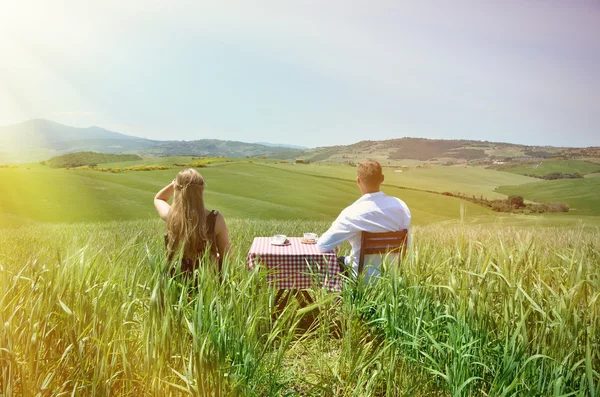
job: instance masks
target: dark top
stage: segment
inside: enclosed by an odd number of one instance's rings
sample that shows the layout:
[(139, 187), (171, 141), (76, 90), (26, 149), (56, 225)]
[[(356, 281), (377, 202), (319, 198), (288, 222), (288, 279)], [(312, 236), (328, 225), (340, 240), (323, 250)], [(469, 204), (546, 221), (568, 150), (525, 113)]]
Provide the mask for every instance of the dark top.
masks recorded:
[[(218, 252), (216, 240), (215, 228), (218, 211), (216, 210), (212, 210), (207, 217), (206, 220), (208, 228), (207, 233), (208, 240), (204, 242), (203, 246), (197, 251), (203, 253), (207, 250), (205, 249), (210, 249), (210, 257), (216, 259), (218, 256)], [(181, 263), (180, 271), (184, 273), (192, 273), (194, 269), (200, 266), (200, 257), (194, 258), (187, 258), (183, 257)], [(176, 252), (169, 250), (168, 253), (168, 259), (169, 263), (172, 263), (175, 256)], [(168, 232), (165, 236), (165, 245), (168, 251), (169, 241)], [(171, 271), (175, 270), (173, 267)]]

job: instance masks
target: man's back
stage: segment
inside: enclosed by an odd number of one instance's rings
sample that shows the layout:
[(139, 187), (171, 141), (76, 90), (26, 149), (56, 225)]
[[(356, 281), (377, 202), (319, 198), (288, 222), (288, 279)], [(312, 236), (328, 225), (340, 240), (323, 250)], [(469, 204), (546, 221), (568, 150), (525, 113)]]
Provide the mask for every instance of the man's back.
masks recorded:
[(341, 212), (328, 231), (321, 236), (318, 243), (318, 248), (322, 251), (329, 251), (344, 241), (349, 241), (352, 247), (351, 257), (346, 259), (346, 264), (352, 263), (356, 271), (361, 247), (361, 232), (365, 231), (377, 233), (408, 229), (410, 225), (411, 215), (407, 205), (400, 199), (386, 195), (382, 191), (364, 194), (354, 203)]

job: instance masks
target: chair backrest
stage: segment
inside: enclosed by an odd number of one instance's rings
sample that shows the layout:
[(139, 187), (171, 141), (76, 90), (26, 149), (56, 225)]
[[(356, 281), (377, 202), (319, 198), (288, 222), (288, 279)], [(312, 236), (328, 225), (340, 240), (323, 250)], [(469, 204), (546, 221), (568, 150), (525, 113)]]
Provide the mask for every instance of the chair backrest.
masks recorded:
[[(361, 239), (361, 248), (358, 266), (358, 274), (362, 272), (364, 265), (364, 261), (365, 255), (381, 255), (391, 253), (395, 253), (399, 254), (403, 253), (407, 243), (408, 229), (395, 232), (374, 233), (366, 232), (362, 232)], [(400, 256), (398, 255), (398, 260)]]

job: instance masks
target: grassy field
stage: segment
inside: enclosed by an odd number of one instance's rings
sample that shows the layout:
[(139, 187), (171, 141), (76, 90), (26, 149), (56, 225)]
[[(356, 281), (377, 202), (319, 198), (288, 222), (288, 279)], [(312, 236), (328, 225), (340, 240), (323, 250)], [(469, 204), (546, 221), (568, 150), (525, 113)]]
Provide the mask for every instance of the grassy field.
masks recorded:
[(570, 173), (568, 174), (578, 173), (582, 175), (600, 172), (600, 165), (591, 161), (579, 160), (553, 160), (551, 161), (544, 161), (533, 164), (527, 164), (523, 166), (503, 169), (504, 171), (523, 175), (529, 174), (542, 176), (554, 173)]
[[(178, 170), (171, 170), (144, 172), (128, 172), (117, 174), (89, 171), (64, 170), (0, 169), (0, 179), (10, 187), (0, 198), (0, 213), (35, 221), (69, 221), (122, 220), (155, 217), (152, 200), (155, 193), (173, 179)], [(359, 197), (359, 192), (354, 182), (299, 174), (292, 174), (283, 170), (247, 163), (231, 163), (223, 166), (207, 167), (200, 170), (207, 182), (206, 201), (209, 208), (217, 208), (226, 216), (269, 219), (334, 219), (342, 208), (350, 204)], [(472, 217), (491, 215), (491, 210), (454, 198), (423, 192), (386, 187), (385, 192), (400, 197), (410, 206), (414, 221), (418, 224), (460, 219), (461, 206)]]
[[(385, 184), (389, 186), (403, 187), (440, 192), (465, 193), (471, 195), (483, 196), (492, 199), (507, 197), (494, 191), (498, 186), (523, 184), (537, 181), (537, 179), (510, 173), (477, 167), (463, 166), (445, 166), (433, 165), (425, 168), (408, 167), (401, 172), (396, 172), (391, 168), (384, 168)], [(277, 168), (310, 175), (351, 180), (356, 180), (356, 168), (344, 165), (323, 164), (311, 164), (307, 165), (285, 164), (268, 164)]]
[[(294, 302), (280, 314), (274, 314), (275, 291), (266, 287), (265, 270), (247, 271), (246, 256), (253, 237), (283, 233), (294, 237), (308, 231), (323, 233), (342, 208), (358, 198), (354, 168), (345, 166), (281, 164), (274, 161), (211, 159), (211, 164), (199, 170), (205, 176), (207, 207), (219, 209), (226, 217), (233, 249), (225, 264), (222, 284), (208, 265), (200, 269), (197, 290), (184, 279), (167, 277), (162, 236), (165, 230), (152, 205), (152, 196), (175, 176), (177, 170), (113, 173), (76, 170), (50, 170), (40, 165), (0, 170), (0, 226), (0, 395), (76, 395), (425, 396), (508, 395), (596, 396), (600, 385), (600, 210), (597, 194), (600, 178), (530, 182), (536, 179), (481, 168), (443, 167), (412, 169), (402, 173), (386, 172), (385, 192), (404, 199), (413, 214), (412, 245), (399, 267), (389, 266), (375, 286), (347, 281), (341, 292), (311, 291), (316, 304), (300, 311)], [(496, 195), (520, 194), (530, 199), (568, 202), (575, 210), (567, 214), (521, 215), (499, 214), (465, 201), (415, 189), (487, 194), (503, 183)], [(144, 159), (144, 165), (172, 165), (192, 158)], [(317, 317), (318, 321), (306, 329), (306, 313)], [(142, 165), (119, 163), (111, 167)]]
[[(0, 169), (0, 180), (7, 188), (0, 197), (0, 227), (8, 227), (35, 222), (67, 222), (147, 219), (156, 216), (152, 201), (154, 194), (174, 177), (179, 169), (141, 172), (106, 173), (97, 171), (53, 170), (41, 166), (36, 168)], [(354, 181), (355, 169), (345, 166), (296, 165), (250, 162), (246, 161), (220, 162), (199, 170), (207, 180), (206, 200), (208, 208), (217, 208), (227, 217), (266, 219), (294, 219), (333, 220), (341, 210), (359, 197), (359, 192)], [(417, 169), (401, 173), (387, 172), (386, 184), (383, 189), (386, 193), (402, 198), (411, 209), (414, 224), (445, 223), (469, 223), (548, 226), (576, 225), (581, 222), (592, 227), (600, 223), (597, 216), (598, 200), (588, 188), (581, 189), (577, 186), (568, 189), (572, 195), (589, 195), (584, 203), (586, 209), (566, 214), (552, 214), (524, 216), (498, 213), (460, 199), (414, 190), (418, 186), (432, 189), (461, 191), (483, 191), (494, 188), (496, 183), (536, 180), (513, 174), (475, 168), (439, 167), (439, 169)], [(497, 195), (504, 198), (506, 194), (519, 194), (507, 189), (520, 189), (516, 187), (503, 187)], [(410, 190), (392, 186), (408, 182), (413, 186)], [(559, 198), (549, 197), (554, 201), (564, 201)], [(540, 185), (531, 185), (545, 187), (546, 180)]]
[[(0, 230), (0, 350), (0, 395), (220, 395), (273, 396), (422, 396), (510, 395), (595, 396), (600, 386), (600, 306), (599, 231), (473, 226), (418, 226), (413, 229), (413, 245), (399, 267), (390, 266), (376, 285), (347, 283), (340, 293), (313, 290), (314, 306), (298, 311), (294, 303), (278, 315), (273, 315), (274, 291), (265, 287), (264, 271), (246, 271), (245, 256), (253, 236), (280, 233), (296, 236), (308, 230), (323, 233), (329, 222), (229, 219), (233, 251), (225, 266), (221, 285), (208, 265), (200, 270), (196, 291), (183, 279), (166, 277), (161, 235), (165, 226), (158, 220), (50, 225)], [(303, 316), (310, 308), (318, 308), (317, 323), (303, 333), (297, 332)]]
[(596, 216), (600, 215), (600, 178), (594, 177), (595, 178), (568, 179), (549, 181), (543, 181), (515, 186), (503, 186), (498, 189), (498, 192), (508, 195), (519, 195), (531, 200), (543, 202), (563, 202), (568, 204), (571, 208), (571, 213), (578, 215), (592, 215)]
[[(407, 167), (402, 173), (394, 172), (394, 168), (383, 168), (386, 176), (386, 185), (424, 190), (482, 195), (491, 199), (496, 198), (504, 198), (505, 196), (494, 191), (497, 186), (523, 184), (537, 181), (536, 179), (509, 172), (501, 172), (481, 167), (459, 166), (424, 165), (418, 160), (408, 160), (403, 163)], [(253, 163), (271, 166), (275, 168), (315, 176), (336, 178), (354, 181), (356, 177), (356, 167), (338, 164), (296, 164), (292, 162), (283, 162), (273, 159), (252, 159)], [(206, 158), (202, 159), (185, 156), (172, 156), (170, 157), (146, 157), (141, 161), (102, 164), (98, 166), (109, 168), (121, 168), (142, 165), (172, 165), (176, 163), (187, 163), (195, 161), (211, 165), (226, 165), (230, 162), (241, 163), (248, 163), (247, 159)], [(388, 163), (382, 158), (381, 162), (384, 166)]]

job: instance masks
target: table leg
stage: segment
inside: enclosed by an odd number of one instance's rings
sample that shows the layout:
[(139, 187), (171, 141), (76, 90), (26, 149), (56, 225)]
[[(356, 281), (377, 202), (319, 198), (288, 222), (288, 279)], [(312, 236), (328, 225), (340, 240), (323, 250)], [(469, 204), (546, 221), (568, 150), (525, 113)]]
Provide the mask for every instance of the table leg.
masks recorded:
[[(314, 301), (310, 295), (309, 291), (305, 290), (281, 289), (276, 292), (274, 307), (274, 311), (271, 316), (273, 320), (277, 319), (279, 315), (283, 312), (291, 297), (295, 298), (298, 302), (300, 307), (303, 308), (308, 306), (314, 303)], [(300, 329), (305, 331), (308, 330), (317, 319), (319, 309), (315, 309), (303, 315), (298, 325)]]

